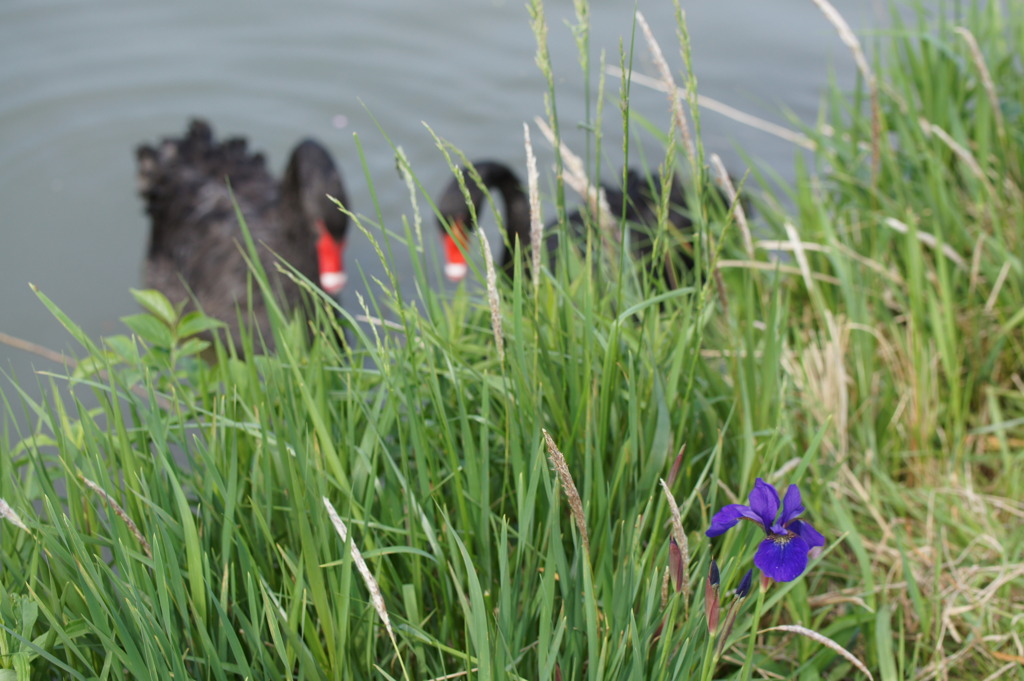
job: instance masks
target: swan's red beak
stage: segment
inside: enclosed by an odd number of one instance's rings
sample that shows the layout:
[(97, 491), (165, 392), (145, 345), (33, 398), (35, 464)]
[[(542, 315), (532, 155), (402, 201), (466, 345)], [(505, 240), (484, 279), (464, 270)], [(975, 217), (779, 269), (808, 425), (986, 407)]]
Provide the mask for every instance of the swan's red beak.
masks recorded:
[(319, 266), (320, 285), (329, 294), (336, 295), (344, 288), (347, 278), (343, 265), (343, 259), (344, 241), (338, 241), (329, 233), (323, 221), (318, 219), (317, 225), (319, 236), (317, 243), (317, 250)]
[(451, 232), (444, 236), (444, 246), (446, 262), (444, 269), (446, 277), (451, 281), (461, 281), (468, 272), (468, 267), (463, 253), (467, 245), (467, 235), (461, 221), (457, 220), (452, 223)]

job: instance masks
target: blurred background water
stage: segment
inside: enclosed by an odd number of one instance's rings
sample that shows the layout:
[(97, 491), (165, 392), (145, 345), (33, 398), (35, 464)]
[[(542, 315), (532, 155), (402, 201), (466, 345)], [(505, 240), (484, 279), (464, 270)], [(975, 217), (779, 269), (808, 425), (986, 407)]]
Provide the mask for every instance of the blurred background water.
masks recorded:
[[(138, 287), (148, 228), (135, 185), (134, 149), (137, 144), (183, 133), (189, 117), (206, 117), (220, 136), (245, 135), (279, 174), (291, 146), (305, 135), (318, 138), (332, 150), (345, 175), (353, 210), (377, 219), (367, 186), (373, 182), (384, 226), (401, 233), (403, 216), (412, 216), (408, 194), (395, 169), (394, 145), (401, 145), (422, 185), (436, 195), (451, 176), (428, 127), (473, 158), (494, 158), (524, 168), (522, 123), (544, 113), (545, 79), (535, 64), (536, 43), (524, 2), (505, 0), (359, 0), (343, 3), (164, 3), (115, 0), (8, 0), (0, 5), (0, 330), (57, 350), (74, 350), (73, 342), (31, 292), (27, 283), (36, 284), (92, 336), (124, 332), (118, 318), (138, 311), (128, 289)], [(793, 127), (790, 117), (813, 124), (829, 77), (850, 89), (854, 80), (853, 59), (811, 0), (689, 0), (684, 3), (700, 93), (764, 118)], [(545, 3), (563, 138), (579, 152), (586, 146), (587, 97), (574, 35), (572, 2)], [(723, 156), (732, 173), (742, 174), (746, 164), (739, 152), (791, 179), (796, 146), (708, 111), (702, 122), (704, 145)], [(594, 119), (599, 60), (618, 65), (620, 44), (629, 49), (634, 28), (632, 2), (591, 1), (591, 115)], [(612, 181), (623, 163), (617, 79), (608, 78), (603, 115), (603, 176)], [(638, 0), (675, 73), (683, 71), (672, 1), (666, 0)], [(365, 236), (353, 228), (346, 257), (351, 278), (343, 300), (350, 307), (364, 286), (357, 271), (379, 276), (380, 268)], [(33, 394), (37, 391), (33, 370), (58, 368), (23, 351), (0, 345), (0, 368)], [(861, 36), (884, 24), (889, 10), (885, 1), (845, 0), (836, 5)], [(630, 107), (665, 131), (669, 121), (665, 95), (634, 85)], [(648, 50), (638, 32), (632, 57), (637, 72), (656, 76)], [(664, 152), (653, 138), (640, 136), (633, 151), (659, 163)], [(551, 150), (533, 129), (544, 185), (550, 181)], [(433, 232), (434, 218), (428, 214), (425, 229)]]

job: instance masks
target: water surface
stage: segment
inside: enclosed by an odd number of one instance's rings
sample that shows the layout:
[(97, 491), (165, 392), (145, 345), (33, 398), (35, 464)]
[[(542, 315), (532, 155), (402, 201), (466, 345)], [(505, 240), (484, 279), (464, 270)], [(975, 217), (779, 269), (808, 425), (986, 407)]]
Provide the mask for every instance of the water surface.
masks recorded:
[[(290, 148), (300, 137), (315, 136), (331, 148), (346, 177), (353, 210), (377, 218), (367, 185), (374, 183), (383, 225), (398, 231), (410, 211), (408, 193), (395, 172), (394, 145), (401, 145), (423, 186), (437, 193), (449, 173), (430, 131), (461, 148), (471, 158), (496, 158), (524, 168), (522, 123), (544, 112), (545, 79), (534, 63), (536, 44), (523, 2), (466, 0), (327, 3), (163, 3), (116, 0), (8, 0), (0, 6), (0, 314), (0, 330), (61, 351), (74, 344), (28, 289), (34, 282), (92, 336), (123, 332), (119, 318), (137, 311), (128, 289), (138, 286), (148, 227), (135, 188), (133, 147), (183, 132), (189, 117), (205, 116), (221, 135), (246, 135), (279, 173)], [(773, 121), (793, 126), (786, 116), (813, 123), (829, 75), (851, 87), (853, 62), (831, 26), (809, 0), (696, 0), (684, 3), (701, 93)], [(634, 28), (631, 3), (596, 0), (592, 4), (590, 101), (570, 23), (574, 22), (571, 2), (548, 2), (549, 43), (557, 85), (557, 107), (565, 140), (578, 151), (586, 147), (585, 121), (595, 119), (599, 61), (618, 64), (620, 44), (629, 50)], [(740, 150), (789, 179), (797, 150), (790, 144), (710, 112), (701, 123), (706, 147), (722, 155), (733, 173), (744, 172)], [(604, 177), (612, 180), (623, 163), (617, 80), (608, 80), (603, 113)], [(682, 70), (672, 3), (664, 0), (639, 1), (675, 72)], [(33, 369), (54, 369), (52, 363), (0, 345), (0, 367), (34, 393)], [(667, 130), (666, 96), (634, 85), (631, 109)], [(366, 238), (353, 229), (347, 255), (349, 272), (380, 273)], [(879, 3), (841, 2), (841, 10), (858, 31), (878, 25), (885, 12)], [(663, 152), (655, 140), (640, 135), (632, 153), (658, 162)], [(639, 39), (631, 55), (637, 72), (655, 75), (649, 52)], [(550, 182), (551, 150), (533, 130), (544, 181)], [(344, 298), (347, 305), (365, 285), (354, 276)]]

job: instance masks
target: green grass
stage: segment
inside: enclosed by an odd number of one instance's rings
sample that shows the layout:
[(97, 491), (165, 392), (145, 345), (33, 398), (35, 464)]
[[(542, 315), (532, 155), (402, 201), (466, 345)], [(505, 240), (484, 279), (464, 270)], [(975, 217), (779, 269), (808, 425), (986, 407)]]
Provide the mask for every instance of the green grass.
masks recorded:
[[(774, 626), (797, 624), (847, 649), (879, 679), (1021, 678), (1024, 610), (1024, 410), (1021, 251), (1024, 216), (1024, 70), (1015, 46), (1024, 43), (1024, 7), (965, 4), (953, 20), (895, 26), (875, 41), (880, 123), (873, 127), (866, 91), (831, 91), (822, 114), (832, 134), (807, 131), (817, 145), (814, 167), (800, 167), (787, 203), (758, 191), (757, 249), (751, 260), (733, 217), (697, 209), (700, 275), (674, 293), (591, 243), (587, 260), (502, 289), (499, 307), (505, 354), (499, 358), (487, 297), (477, 286), (443, 297), (428, 284), (436, 265), (419, 235), (429, 198), (410, 173), (411, 217), (398, 233), (355, 215), (388, 269), (367, 300), (346, 299), (347, 349), (334, 344), (334, 316), (321, 309), (311, 343), (301, 321), (274, 320), (276, 356), (259, 356), (260, 339), (246, 339), (245, 360), (193, 338), (209, 322), (185, 317), (152, 293), (136, 294), (146, 313), (125, 319), (131, 334), (92, 341), (41, 293), (40, 298), (82, 345), (82, 361), (71, 375), (47, 374), (41, 403), (13, 384), (2, 392), (6, 422), (23, 413), (35, 429), (0, 440), (0, 496), (15, 514), (0, 522), (0, 681), (51, 679), (555, 679), (860, 678), (864, 674), (832, 647)], [(749, 526), (711, 541), (702, 535), (714, 510), (745, 497), (759, 475), (778, 485), (799, 483), (809, 518), (829, 542), (802, 578), (736, 602), (729, 595), (751, 563), (757, 531)], [(708, 636), (704, 588), (712, 557), (721, 569), (722, 622), (735, 602), (735, 626)], [(686, 545), (687, 587), (669, 578), (672, 511), (662, 479), (678, 504)], [(691, 158), (675, 129), (664, 132), (666, 157), (648, 163), (706, 176), (700, 146)], [(389, 254), (407, 247), (414, 256), (414, 281), (400, 286)], [(391, 638), (353, 555), (359, 548), (394, 629)], [(580, 499), (566, 494), (542, 432), (560, 449)], [(543, 5), (529, 7), (546, 71)], [(581, 60), (600, 97), (619, 88)], [(597, 135), (583, 157), (596, 177), (604, 141)], [(983, 73), (958, 25), (975, 36), (988, 76)], [(554, 194), (562, 215), (573, 206), (559, 181)], [(332, 525), (325, 498), (346, 524), (347, 540)], [(557, 91), (549, 79), (548, 114), (556, 113)], [(355, 315), (392, 321), (355, 324)], [(626, 141), (638, 131), (627, 116)]]

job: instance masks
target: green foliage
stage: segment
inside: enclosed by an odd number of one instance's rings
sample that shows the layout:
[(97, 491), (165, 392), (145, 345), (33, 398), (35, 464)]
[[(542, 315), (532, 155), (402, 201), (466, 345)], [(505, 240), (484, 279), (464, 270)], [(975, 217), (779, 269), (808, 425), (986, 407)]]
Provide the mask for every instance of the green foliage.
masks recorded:
[[(21, 408), (37, 427), (0, 446), (0, 497), (24, 524), (0, 520), (0, 679), (282, 679), (440, 678), (525, 679), (856, 678), (860, 673), (841, 645), (881, 678), (993, 678), (1019, 655), (1011, 632), (1021, 616), (1024, 539), (1020, 534), (1024, 408), (1018, 371), (1024, 353), (1020, 248), (1024, 82), (1010, 36), (1024, 35), (1024, 10), (989, 2), (935, 26), (895, 26), (879, 58), (881, 128), (874, 128), (863, 95), (832, 91), (825, 114), (833, 133), (816, 133), (816, 170), (801, 167), (791, 210), (760, 203), (761, 228), (788, 257), (748, 256), (733, 217), (695, 198), (697, 272), (673, 288), (597, 248), (532, 282), (520, 276), (498, 296), (505, 355), (499, 358), (487, 297), (476, 284), (447, 297), (432, 291), (436, 271), (414, 256), (413, 283), (404, 290), (388, 256), (399, 246), (424, 254), (418, 205), (400, 235), (353, 215), (380, 255), (387, 275), (345, 312), (310, 287), (310, 317), (303, 323), (272, 309), (273, 339), (244, 337), (240, 355), (217, 340), (218, 323), (193, 312), (184, 316), (156, 291), (132, 292), (144, 312), (123, 319), (130, 333), (93, 341), (40, 292), (40, 299), (81, 345), (84, 357), (70, 376), (52, 375), (41, 403), (14, 386), (2, 396), (8, 415)], [(756, 477), (801, 484), (809, 517), (829, 542), (804, 577), (740, 601), (729, 596), (751, 563), (756, 528), (739, 529), (711, 542), (702, 534), (713, 511), (746, 495)], [(686, 588), (668, 577), (672, 515), (662, 479), (678, 505), (688, 549)], [(712, 557), (721, 568), (721, 606), (736, 619), (708, 635), (704, 586)], [(659, 167), (690, 170), (696, 198), (704, 195), (703, 151), (684, 157), (671, 131)], [(543, 441), (544, 428), (562, 453), (580, 500), (568, 496)], [(549, 74), (543, 5), (530, 4), (541, 69)], [(793, 623), (827, 637), (832, 644), (766, 628)], [(959, 25), (976, 37), (989, 75), (983, 73)], [(587, 46), (587, 8), (580, 4), (575, 36)], [(325, 509), (326, 498), (347, 526), (343, 539)], [(549, 78), (548, 114), (557, 112), (554, 80)], [(600, 169), (600, 138), (587, 166)], [(264, 273), (255, 271), (255, 284), (271, 295)], [(558, 212), (569, 210), (559, 182)]]

